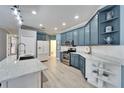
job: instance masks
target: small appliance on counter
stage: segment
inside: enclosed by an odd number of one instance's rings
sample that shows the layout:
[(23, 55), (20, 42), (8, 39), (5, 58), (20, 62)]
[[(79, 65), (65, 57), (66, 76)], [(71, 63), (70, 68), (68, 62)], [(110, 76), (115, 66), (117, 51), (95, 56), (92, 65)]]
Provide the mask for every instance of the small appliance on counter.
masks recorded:
[(67, 46), (71, 46), (71, 45), (70, 41), (65, 41), (65, 45)]

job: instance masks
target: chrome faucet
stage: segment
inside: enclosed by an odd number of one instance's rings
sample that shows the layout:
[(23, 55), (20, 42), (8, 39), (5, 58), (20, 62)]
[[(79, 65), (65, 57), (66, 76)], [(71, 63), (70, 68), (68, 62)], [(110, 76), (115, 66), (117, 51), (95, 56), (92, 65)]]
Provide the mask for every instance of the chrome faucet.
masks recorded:
[(24, 54), (26, 54), (26, 45), (24, 43), (21, 43), (17, 44), (17, 61), (19, 57), (19, 46), (22, 45), (24, 46)]

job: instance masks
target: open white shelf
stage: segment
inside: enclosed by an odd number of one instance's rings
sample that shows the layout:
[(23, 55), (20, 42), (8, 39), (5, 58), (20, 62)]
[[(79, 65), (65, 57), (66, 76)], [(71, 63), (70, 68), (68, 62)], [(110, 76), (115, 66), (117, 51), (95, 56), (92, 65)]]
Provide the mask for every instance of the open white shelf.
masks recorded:
[[(92, 62), (91, 67), (92, 68), (91, 72), (90, 83), (97, 87), (103, 87), (101, 88), (106, 87), (120, 87), (121, 86), (120, 77), (119, 79), (120, 75), (120, 67), (118, 65), (112, 64), (108, 64), (104, 62), (98, 62), (94, 61), (96, 62)], [(97, 83), (96, 80), (96, 79), (98, 79)]]

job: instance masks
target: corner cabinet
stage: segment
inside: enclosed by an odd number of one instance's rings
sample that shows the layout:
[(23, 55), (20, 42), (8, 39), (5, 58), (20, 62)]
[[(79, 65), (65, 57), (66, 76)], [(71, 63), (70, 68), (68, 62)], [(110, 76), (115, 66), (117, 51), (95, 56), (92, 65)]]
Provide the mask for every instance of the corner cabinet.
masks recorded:
[(85, 27), (85, 45), (90, 45), (90, 25), (88, 23)]
[(78, 30), (78, 45), (80, 46), (84, 46), (85, 45), (84, 42), (84, 38), (85, 40), (84, 35), (85, 37), (84, 32), (84, 27), (80, 28)]
[(98, 15), (96, 15), (91, 19), (90, 24), (91, 37), (91, 45), (98, 45)]

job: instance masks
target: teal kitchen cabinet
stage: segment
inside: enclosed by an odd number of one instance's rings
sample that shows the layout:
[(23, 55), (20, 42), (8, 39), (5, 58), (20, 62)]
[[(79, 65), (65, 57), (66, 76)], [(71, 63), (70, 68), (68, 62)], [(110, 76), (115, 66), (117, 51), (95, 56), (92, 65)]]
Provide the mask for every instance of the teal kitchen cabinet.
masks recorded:
[(82, 73), (84, 76), (85, 78), (85, 58), (81, 56), (79, 56), (79, 68)]
[(98, 45), (98, 15), (96, 15), (91, 19), (90, 24), (91, 37), (91, 45)]
[(78, 33), (78, 45), (80, 46), (84, 46), (84, 38), (85, 40), (84, 35), (84, 27), (77, 29), (79, 30)]
[(79, 69), (79, 55), (77, 54), (71, 54), (71, 66), (72, 66)]
[(45, 33), (41, 32), (37, 32), (37, 40), (40, 40), (45, 41), (49, 40), (49, 36)]
[(75, 55), (73, 54), (71, 54), (71, 61), (70, 59), (71, 63), (70, 61), (72, 67), (73, 66), (75, 65)]
[(66, 33), (62, 33), (61, 36), (61, 45), (65, 45), (66, 37)]
[(79, 68), (79, 55), (77, 53), (75, 56), (74, 54), (75, 60), (75, 64), (74, 64), (76, 68)]
[[(119, 5), (109, 5), (109, 6), (107, 6), (99, 10), (99, 43), (100, 45), (108, 45), (109, 44), (110, 45), (111, 44), (111, 45), (119, 45), (120, 44), (120, 35), (123, 35), (124, 32), (124, 24), (123, 23), (121, 24), (121, 22), (123, 20), (124, 23), (124, 9), (122, 10), (123, 11), (123, 14), (121, 14), (122, 12), (120, 12), (121, 10), (120, 10), (120, 6)], [(110, 16), (108, 14), (112, 13), (112, 15)], [(121, 27), (123, 28), (123, 30), (121, 30)], [(120, 18), (122, 16), (122, 19)], [(123, 26), (120, 26), (120, 25), (123, 25)], [(109, 40), (111, 41), (109, 42)], [(124, 38), (123, 41), (124, 41)], [(108, 28), (110, 28), (108, 29)], [(121, 14), (121, 15), (120, 14)], [(108, 39), (107, 39), (108, 38)], [(110, 38), (110, 39), (109, 38)]]
[(78, 29), (74, 29), (76, 30), (73, 30), (73, 35), (74, 45), (77, 46), (78, 44)]
[(90, 45), (90, 29), (89, 22), (85, 27), (85, 45)]
[(70, 31), (66, 33), (66, 40), (70, 42), (71, 44), (73, 37), (72, 31)]

